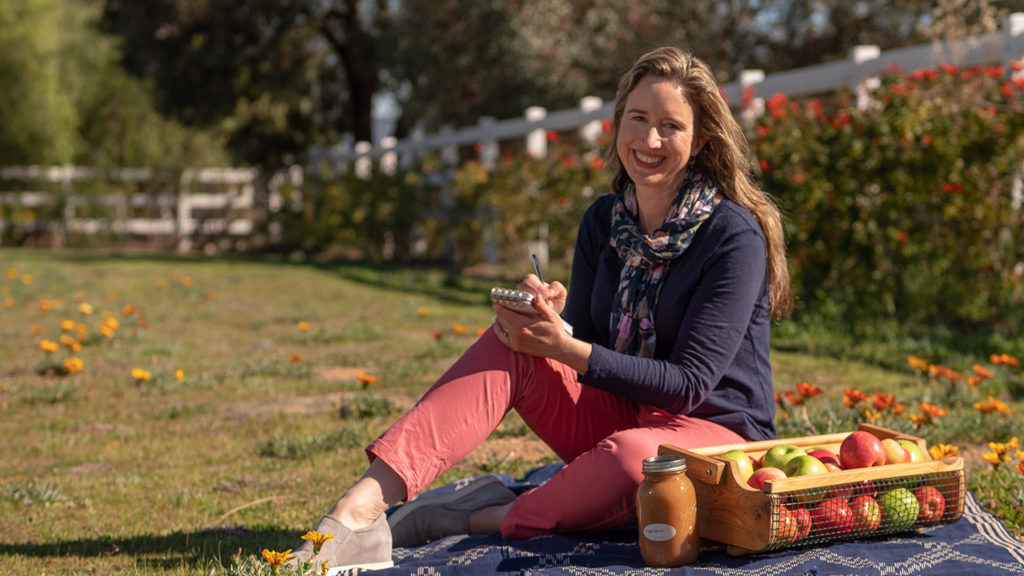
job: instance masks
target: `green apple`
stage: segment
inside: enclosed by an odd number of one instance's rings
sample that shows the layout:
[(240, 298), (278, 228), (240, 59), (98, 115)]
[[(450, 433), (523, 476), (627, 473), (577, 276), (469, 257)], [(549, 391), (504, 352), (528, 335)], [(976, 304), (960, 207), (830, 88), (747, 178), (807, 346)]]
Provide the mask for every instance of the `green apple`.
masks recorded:
[(786, 463), (793, 457), (807, 454), (804, 450), (796, 445), (786, 444), (780, 444), (769, 449), (764, 455), (762, 465), (768, 467), (773, 467), (783, 469)]
[(917, 521), (920, 507), (916, 496), (909, 490), (903, 487), (899, 487), (884, 492), (878, 496), (877, 500), (881, 513), (881, 529), (888, 531), (900, 531), (909, 529)]
[(910, 462), (922, 462), (930, 459), (925, 454), (918, 444), (912, 441), (904, 439), (900, 439), (898, 442), (910, 455)]
[[(813, 456), (803, 454), (795, 456), (788, 460), (783, 468), (783, 472), (789, 477), (820, 474), (825, 474), (829, 471), (822, 462)], [(792, 492), (791, 496), (793, 500), (802, 504), (810, 505), (822, 499), (826, 490), (824, 487), (816, 487), (802, 489)]]
[(737, 462), (740, 475), (744, 482), (747, 482), (754, 471), (753, 462), (752, 458), (742, 450), (734, 449), (721, 454), (720, 457)]

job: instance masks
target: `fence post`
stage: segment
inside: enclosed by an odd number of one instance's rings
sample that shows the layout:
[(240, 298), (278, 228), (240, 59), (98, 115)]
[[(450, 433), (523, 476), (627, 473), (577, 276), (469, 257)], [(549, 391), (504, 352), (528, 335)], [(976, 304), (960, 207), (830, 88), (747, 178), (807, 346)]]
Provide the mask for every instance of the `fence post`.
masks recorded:
[(379, 165), (381, 172), (389, 176), (395, 175), (398, 165), (398, 157), (395, 148), (399, 140), (393, 136), (388, 136), (381, 139), (380, 146), (382, 153)]
[[(581, 127), (579, 133), (583, 142), (592, 147), (596, 146), (603, 132), (602, 120), (593, 120)], [(600, 97), (592, 96), (585, 96), (580, 101), (580, 110), (585, 113), (594, 111), (600, 109), (603, 105), (603, 101)]]
[[(479, 147), (478, 155), (480, 161), (485, 168), (489, 170), (493, 168), (499, 156), (499, 144), (492, 134), (496, 118), (492, 116), (484, 116), (479, 119), (478, 125), (483, 135), (478, 143)], [(498, 250), (493, 227), (496, 216), (488, 205), (477, 207), (479, 217), (483, 220), (484, 224), (482, 231), (482, 243), (483, 261), (487, 264), (496, 265), (499, 261)]]
[(373, 147), (372, 143), (365, 141), (360, 141), (355, 143), (354, 151), (357, 156), (354, 163), (355, 176), (359, 179), (364, 180), (369, 180), (372, 175), (372, 171), (373, 159), (371, 155)]
[[(753, 125), (760, 116), (765, 112), (764, 95), (757, 95), (757, 86), (763, 82), (765, 78), (765, 74), (763, 70), (753, 69), (741, 71), (739, 75), (739, 82), (741, 89), (741, 103), (742, 109), (741, 116), (744, 122), (748, 125)], [(751, 96), (748, 102), (747, 98), (748, 92)]]
[(1019, 68), (1024, 61), (1024, 13), (1019, 12), (1011, 14), (1004, 20), (1002, 28), (1003, 32), (1003, 64), (1008, 75), (1012, 78), (1024, 76), (1024, 70), (1012, 70), (1015, 62)]
[[(543, 128), (537, 128), (530, 131), (526, 137), (526, 154), (530, 157), (536, 159), (541, 159), (547, 157), (547, 147), (546, 130)], [(547, 110), (539, 106), (532, 106), (525, 109), (524, 116), (528, 123), (537, 123), (545, 119), (547, 115)]]
[(881, 54), (880, 47), (873, 45), (858, 45), (853, 48), (850, 55), (850, 59), (854, 72), (851, 76), (851, 84), (856, 94), (858, 110), (864, 110), (870, 107), (873, 103), (872, 93), (880, 86), (880, 79), (871, 63), (879, 59)]
[(420, 144), (424, 137), (424, 129), (418, 125), (412, 130), (407, 139), (409, 145), (399, 157), (399, 167), (404, 170), (412, 170), (420, 158)]

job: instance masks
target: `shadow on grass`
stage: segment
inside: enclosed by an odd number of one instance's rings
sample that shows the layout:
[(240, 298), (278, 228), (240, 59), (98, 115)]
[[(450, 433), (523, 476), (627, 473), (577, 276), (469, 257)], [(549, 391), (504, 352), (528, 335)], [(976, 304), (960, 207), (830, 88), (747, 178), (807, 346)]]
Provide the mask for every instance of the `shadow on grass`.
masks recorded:
[(236, 555), (247, 556), (252, 554), (259, 558), (263, 548), (279, 551), (297, 548), (301, 543), (300, 534), (295, 531), (269, 527), (249, 528), (235, 526), (156, 535), (117, 536), (103, 535), (93, 538), (61, 540), (44, 543), (0, 543), (0, 557), (13, 556), (32, 558), (77, 556), (98, 558), (119, 556), (131, 558), (136, 564), (163, 569), (172, 569), (184, 566), (191, 568), (213, 565), (229, 566)]

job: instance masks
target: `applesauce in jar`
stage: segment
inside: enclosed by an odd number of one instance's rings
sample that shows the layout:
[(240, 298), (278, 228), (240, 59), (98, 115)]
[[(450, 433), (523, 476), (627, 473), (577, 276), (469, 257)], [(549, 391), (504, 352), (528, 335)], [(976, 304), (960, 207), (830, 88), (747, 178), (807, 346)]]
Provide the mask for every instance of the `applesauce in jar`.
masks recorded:
[(670, 455), (664, 455), (644, 459), (642, 468), (644, 479), (638, 488), (637, 497), (638, 535), (640, 551), (645, 563), (652, 567), (678, 567), (695, 562), (699, 551), (699, 537), (696, 530), (696, 499), (694, 489), (686, 474), (685, 457)]

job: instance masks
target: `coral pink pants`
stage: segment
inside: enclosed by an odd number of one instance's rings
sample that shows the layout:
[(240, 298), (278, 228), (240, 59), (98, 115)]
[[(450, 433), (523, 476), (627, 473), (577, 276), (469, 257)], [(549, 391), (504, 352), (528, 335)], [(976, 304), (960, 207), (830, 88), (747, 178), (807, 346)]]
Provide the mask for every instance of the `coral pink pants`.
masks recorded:
[(642, 479), (642, 460), (657, 454), (658, 445), (665, 443), (688, 448), (746, 441), (741, 436), (719, 425), (704, 420), (665, 413), (578, 383), (576, 371), (558, 362), (515, 352), (499, 341), (492, 330), (488, 331), (455, 363), (409, 412), (366, 448), (371, 458), (380, 457), (405, 480), (409, 497), (414, 496), (483, 442), (511, 409), (515, 409), (525, 422), (567, 465), (546, 483), (517, 497), (501, 524), (501, 532), (509, 540), (543, 534), (613, 528), (635, 520), (635, 493)]

